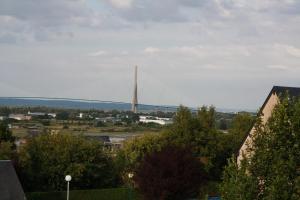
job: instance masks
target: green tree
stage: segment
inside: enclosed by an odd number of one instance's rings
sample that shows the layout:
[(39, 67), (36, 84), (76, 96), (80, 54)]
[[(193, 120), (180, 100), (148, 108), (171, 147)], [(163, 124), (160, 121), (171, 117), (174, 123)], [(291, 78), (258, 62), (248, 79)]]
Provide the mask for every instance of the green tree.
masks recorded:
[(127, 174), (130, 172), (134, 171), (139, 165), (143, 159), (145, 155), (151, 153), (155, 151), (159, 151), (164, 145), (165, 147), (167, 141), (163, 139), (162, 135), (146, 134), (143, 136), (134, 138), (125, 142), (123, 148), (119, 151), (115, 161), (116, 166), (119, 172), (121, 177), (123, 177), (123, 179), (127, 179)]
[(229, 134), (230, 140), (233, 142), (231, 143), (232, 149), (232, 153), (234, 153), (237, 151), (241, 144), (241, 141), (243, 141), (243, 139), (253, 125), (255, 118), (248, 113), (238, 113), (233, 119), (231, 128), (229, 130)]
[(61, 120), (68, 120), (70, 117), (70, 113), (66, 111), (62, 111), (58, 113), (57, 112), (56, 119)]
[(222, 119), (218, 122), (221, 123), (219, 125), (219, 129), (222, 130), (227, 130), (228, 128), (227, 122), (226, 119)]
[(0, 122), (0, 142), (5, 141), (5, 142), (9, 142), (13, 143), (15, 141), (15, 137), (11, 134), (13, 133), (9, 130), (8, 124), (5, 122)]
[(11, 109), (8, 107), (0, 107), (0, 116), (3, 116), (8, 117), (11, 112)]
[(197, 115), (201, 124), (201, 126), (207, 130), (216, 128), (215, 127), (215, 108), (212, 106), (208, 107), (204, 106), (202, 106), (198, 111)]
[(67, 134), (54, 135), (46, 134), (31, 139), (20, 151), (19, 160), (19, 164), (21, 171), (21, 178), (23, 185), (27, 191), (60, 191), (65, 189), (65, 183), (64, 178), (66, 174), (70, 174), (72, 177), (72, 189), (78, 189), (112, 187), (116, 184), (116, 179), (115, 172), (112, 160), (104, 153), (102, 144), (96, 141), (88, 140), (80, 136), (75, 136)]
[[(242, 171), (236, 167), (233, 171), (225, 171), (223, 186), (223, 196), (225, 200), (229, 199), (233, 200), (241, 198), (226, 198), (227, 194), (239, 194), (248, 192), (248, 188), (240, 189), (239, 185), (243, 183), (245, 179), (251, 180), (249, 185), (256, 186), (254, 190), (250, 190), (251, 194), (256, 197), (250, 196), (243, 199), (276, 200), (293, 200), (300, 199), (299, 171), (300, 161), (300, 101), (293, 98), (283, 97), (278, 105), (276, 105), (268, 122), (264, 126), (258, 118), (255, 129), (257, 130), (253, 136), (253, 146), (247, 150), (253, 151), (252, 157), (244, 159), (243, 166), (241, 166), (247, 170)], [(241, 176), (237, 176), (240, 172)], [(228, 188), (232, 185), (231, 189)]]
[(253, 200), (257, 199), (258, 192), (259, 190), (259, 186), (258, 179), (254, 179), (256, 178), (248, 175), (247, 172), (245, 163), (243, 163), (239, 168), (238, 166), (235, 157), (230, 158), (232, 159), (228, 159), (228, 164), (225, 168), (224, 170), (223, 181), (221, 185), (220, 186), (220, 191), (222, 194), (222, 199), (227, 200)]
[(15, 159), (15, 149), (16, 147), (14, 143), (15, 141), (15, 137), (13, 136), (11, 131), (9, 130), (8, 125), (5, 121), (4, 121), (0, 123), (0, 161), (1, 159), (6, 160), (10, 160)]
[(151, 152), (158, 151), (166, 145), (175, 145), (183, 148), (187, 147), (191, 148), (192, 154), (205, 162), (205, 168), (209, 174), (209, 178), (219, 180), (224, 166), (226, 165), (226, 161), (230, 156), (232, 152), (230, 150), (232, 142), (226, 135), (216, 129), (215, 124), (215, 112), (214, 107), (203, 107), (196, 113), (192, 113), (190, 109), (181, 105), (174, 117), (174, 122), (171, 126), (166, 128), (159, 135), (151, 135), (135, 138), (132, 140), (125, 143), (123, 149), (119, 152), (116, 160), (119, 170), (123, 176), (130, 171), (134, 170), (140, 163), (146, 154)]
[(12, 160), (14, 157), (15, 156), (14, 147), (13, 143), (9, 142), (2, 141), (1, 143), (0, 141), (0, 160)]

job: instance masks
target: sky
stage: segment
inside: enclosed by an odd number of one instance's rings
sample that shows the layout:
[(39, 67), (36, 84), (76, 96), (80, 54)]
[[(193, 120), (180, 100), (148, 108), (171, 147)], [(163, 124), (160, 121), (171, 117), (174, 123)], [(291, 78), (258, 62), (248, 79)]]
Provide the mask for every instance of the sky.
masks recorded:
[(133, 91), (133, 69), (136, 64), (139, 68), (139, 103), (163, 105), (183, 105), (197, 107), (204, 105), (213, 105), (219, 108), (250, 109), (257, 110), (262, 104), (273, 85), (294, 86), (300, 88), (300, 0), (142, 0), (53, 0), (49, 1), (33, 0), (0, 0), (0, 96), (33, 96), (79, 98), (131, 102)]

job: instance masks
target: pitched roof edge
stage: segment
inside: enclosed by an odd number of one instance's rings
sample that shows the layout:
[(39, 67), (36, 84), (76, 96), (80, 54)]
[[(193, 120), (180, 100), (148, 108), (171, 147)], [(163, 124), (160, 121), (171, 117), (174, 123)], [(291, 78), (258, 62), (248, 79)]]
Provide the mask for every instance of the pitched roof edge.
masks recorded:
[[(270, 98), (275, 92), (276, 94), (276, 88), (280, 86), (273, 86), (271, 90), (268, 95), (263, 104), (259, 110), (256, 116), (256, 118), (260, 116), (261, 115), (263, 110)], [(239, 155), (239, 153), (241, 148), (245, 142), (247, 138), (250, 134), (250, 133), (256, 122), (256, 120), (255, 120), (249, 129), (246, 133), (243, 139), (240, 144), (238, 150), (237, 148), (236, 157), (240, 156)]]

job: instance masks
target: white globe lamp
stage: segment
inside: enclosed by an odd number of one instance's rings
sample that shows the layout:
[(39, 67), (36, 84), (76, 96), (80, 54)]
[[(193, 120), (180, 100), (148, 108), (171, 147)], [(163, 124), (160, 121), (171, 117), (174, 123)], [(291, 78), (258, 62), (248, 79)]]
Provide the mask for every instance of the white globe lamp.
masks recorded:
[(72, 178), (71, 175), (67, 175), (66, 174), (65, 179), (67, 182), (67, 200), (69, 200), (69, 182), (70, 182)]

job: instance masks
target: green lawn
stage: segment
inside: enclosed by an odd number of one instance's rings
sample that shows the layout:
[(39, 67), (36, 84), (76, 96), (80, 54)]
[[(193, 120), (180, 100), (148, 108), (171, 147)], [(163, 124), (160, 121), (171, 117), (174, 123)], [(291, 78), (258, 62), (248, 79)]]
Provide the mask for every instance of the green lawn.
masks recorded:
[[(135, 200), (139, 199), (136, 192), (131, 190), (127, 188), (115, 188), (111, 189), (91, 190), (78, 190), (70, 191), (70, 200)], [(66, 192), (35, 192), (33, 193), (28, 193), (26, 194), (27, 200), (65, 200), (66, 198)]]

